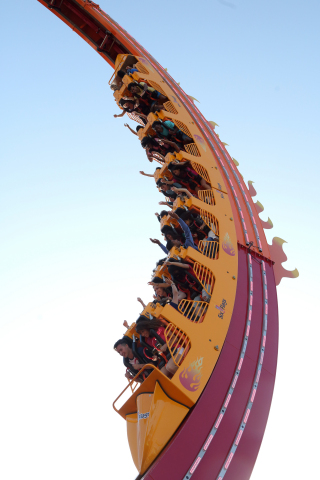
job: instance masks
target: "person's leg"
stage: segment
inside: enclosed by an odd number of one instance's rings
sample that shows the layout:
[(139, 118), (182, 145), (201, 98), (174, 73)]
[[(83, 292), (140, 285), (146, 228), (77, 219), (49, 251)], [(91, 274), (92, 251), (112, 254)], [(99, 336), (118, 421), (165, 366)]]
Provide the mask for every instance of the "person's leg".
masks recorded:
[(151, 112), (156, 112), (162, 110), (164, 110), (164, 107), (160, 104), (158, 104), (155, 102), (154, 101), (151, 107)]
[(194, 143), (193, 139), (187, 135), (182, 132), (181, 133), (181, 140), (183, 143), (184, 144)]
[(186, 298), (186, 293), (181, 291), (182, 290), (178, 290), (178, 302), (181, 300)]
[(173, 375), (175, 374), (179, 367), (176, 365), (175, 364), (172, 358), (171, 357), (165, 367), (168, 373), (167, 376), (170, 374)]
[(209, 190), (211, 190), (211, 186), (202, 178), (200, 184), (201, 182), (201, 185), (204, 189)]
[(218, 239), (217, 235), (211, 230), (210, 230), (208, 234), (208, 241), (210, 237), (212, 239), (215, 240), (213, 239)]
[(167, 97), (164, 96), (164, 95), (157, 91), (156, 91), (150, 96), (154, 99), (160, 102), (168, 101)]
[(170, 374), (165, 365), (164, 367), (162, 367), (160, 371), (166, 376), (169, 377)]

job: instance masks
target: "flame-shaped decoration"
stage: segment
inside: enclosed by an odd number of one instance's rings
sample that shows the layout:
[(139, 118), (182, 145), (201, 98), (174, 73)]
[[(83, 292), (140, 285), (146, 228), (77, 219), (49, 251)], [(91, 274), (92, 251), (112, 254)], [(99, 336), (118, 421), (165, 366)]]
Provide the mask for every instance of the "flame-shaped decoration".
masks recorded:
[(208, 121), (208, 123), (209, 123), (211, 128), (214, 130), (217, 125), (219, 128), (219, 125), (213, 121)]
[(239, 166), (239, 162), (234, 158), (232, 156), (233, 163), (238, 167)]
[(286, 261), (287, 257), (283, 250), (282, 245), (287, 242), (279, 237), (274, 237), (272, 241), (272, 245), (269, 247), (271, 255), (271, 259), (275, 262), (274, 269), (275, 279), (277, 287), (280, 283), (282, 278), (286, 277), (291, 278), (296, 278), (300, 275), (297, 269), (290, 271), (286, 270), (281, 264)]
[(273, 227), (273, 223), (269, 217), (268, 216), (268, 221), (266, 222), (260, 219), (261, 224), (264, 229), (272, 229)]
[(145, 65), (150, 66), (150, 64), (148, 60), (146, 58), (142, 57), (137, 57), (141, 63), (143, 63)]
[(205, 152), (206, 150), (206, 145), (204, 139), (198, 135), (194, 135), (195, 140), (198, 142), (199, 142), (199, 143), (204, 150)]
[(194, 101), (198, 101), (196, 102), (200, 103), (195, 97), (188, 95), (187, 95), (191, 100), (194, 104)]
[(257, 192), (253, 186), (253, 184), (254, 182), (249, 180), (248, 183), (248, 188), (250, 196), (253, 197), (257, 195)]
[[(273, 228), (273, 224), (270, 218), (268, 216), (268, 221), (266, 222), (260, 219), (261, 224), (264, 229), (269, 229)], [(255, 204), (258, 215), (259, 214), (263, 211), (264, 211), (264, 206), (260, 203), (262, 202), (257, 201)], [(256, 194), (256, 192), (255, 189), (252, 188)], [(249, 192), (250, 194), (250, 190), (249, 188)]]
[(256, 209), (258, 214), (260, 214), (263, 210), (264, 212), (264, 206), (260, 203), (262, 202), (256, 201), (258, 202), (255, 202)]
[(179, 378), (182, 385), (188, 390), (194, 392), (199, 388), (201, 380), (201, 376), (202, 376), (201, 372), (203, 361), (203, 356), (193, 362), (180, 373)]
[(225, 146), (229, 146), (227, 143), (223, 142), (221, 143)]
[[(272, 229), (273, 227), (273, 223), (269, 217), (268, 218), (267, 222), (264, 221), (259, 217), (261, 224), (264, 229)], [(252, 184), (255, 182), (251, 181), (248, 181), (248, 190), (251, 197), (253, 197), (257, 195), (257, 191), (255, 189)], [(256, 208), (258, 214), (264, 211), (264, 206), (260, 203), (262, 202), (257, 201), (255, 204)]]
[(226, 233), (223, 240), (222, 247), (223, 249), (228, 255), (233, 256), (235, 255), (235, 250), (232, 243), (228, 233)]

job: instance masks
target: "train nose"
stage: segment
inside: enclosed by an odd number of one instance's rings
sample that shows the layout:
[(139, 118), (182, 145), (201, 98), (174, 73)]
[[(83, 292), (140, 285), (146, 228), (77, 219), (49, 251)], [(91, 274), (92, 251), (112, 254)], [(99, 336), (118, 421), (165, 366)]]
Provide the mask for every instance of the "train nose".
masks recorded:
[(136, 467), (140, 474), (144, 473), (163, 448), (174, 433), (188, 412), (189, 408), (169, 398), (158, 382), (157, 382), (153, 393), (144, 393), (139, 395), (136, 400), (137, 412), (126, 416), (128, 437), (131, 453)]

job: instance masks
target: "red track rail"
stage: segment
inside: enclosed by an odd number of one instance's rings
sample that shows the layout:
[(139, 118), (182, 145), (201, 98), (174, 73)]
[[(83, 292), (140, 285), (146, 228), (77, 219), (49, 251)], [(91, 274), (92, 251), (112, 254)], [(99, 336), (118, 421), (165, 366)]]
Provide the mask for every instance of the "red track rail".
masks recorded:
[[(278, 325), (277, 302), (272, 264), (265, 262), (268, 298), (267, 329), (265, 348), (259, 381), (256, 385), (257, 369), (260, 364), (265, 319), (264, 283), (260, 257), (246, 253), (247, 249), (239, 246), (239, 257), (238, 287), (233, 315), (225, 343), (217, 365), (197, 405), (157, 461), (143, 478), (145, 480), (159, 480), (165, 478), (176, 479), (209, 480), (222, 478), (221, 471), (225, 470), (224, 475), (226, 479), (246, 480), (250, 477), (261, 443), (267, 421), (275, 379), (278, 342)], [(250, 403), (253, 388), (257, 389), (250, 409), (250, 413), (236, 450), (226, 470), (224, 468), (228, 461)], [(210, 442), (200, 462), (198, 459), (209, 441)], [(244, 356), (241, 354), (247, 337), (247, 343)], [(252, 309), (248, 299), (252, 290)], [(197, 461), (199, 462), (192, 475), (190, 472)], [(247, 323), (250, 316), (250, 330), (248, 336)], [(216, 430), (211, 440), (210, 435), (212, 429)], [(250, 265), (252, 265), (252, 280), (250, 280)], [(234, 386), (230, 399), (228, 399), (232, 385)]]
[(250, 242), (262, 253), (263, 257), (239, 244), (238, 284), (234, 311), (226, 340), (215, 369), (200, 399), (176, 434), (143, 478), (147, 480), (162, 480), (166, 478), (173, 480), (204, 480), (209, 479), (246, 480), (250, 477), (262, 440), (271, 403), (276, 371), (278, 340), (278, 319), (276, 285), (267, 242), (256, 210), (246, 187), (224, 146), (209, 124), (187, 95), (155, 59), (121, 27), (95, 4), (86, 0), (38, 0), (87, 41), (112, 67), (119, 53), (129, 53), (147, 58), (174, 91), (205, 136), (212, 153), (219, 163), (226, 182), (229, 197), (232, 201), (234, 217), (242, 233), (242, 244), (248, 246)]

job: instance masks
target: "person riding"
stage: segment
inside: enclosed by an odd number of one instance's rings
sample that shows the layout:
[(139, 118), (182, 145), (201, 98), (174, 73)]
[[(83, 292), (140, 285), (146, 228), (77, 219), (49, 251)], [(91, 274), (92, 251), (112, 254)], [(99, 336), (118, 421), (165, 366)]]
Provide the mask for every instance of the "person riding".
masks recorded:
[[(138, 372), (146, 363), (150, 363), (149, 359), (145, 356), (142, 347), (137, 347), (136, 351), (137, 353), (137, 357), (134, 353), (132, 349), (133, 345), (133, 341), (130, 337), (124, 336), (115, 343), (113, 349), (123, 358), (123, 362), (127, 369), (125, 376), (128, 380), (132, 380)], [(140, 383), (143, 381), (146, 376), (143, 371), (142, 377), (137, 377), (136, 381)]]
[(124, 126), (130, 130), (132, 134), (133, 133), (136, 136), (138, 136), (138, 132), (140, 129), (144, 129), (145, 127), (141, 125), (139, 125), (136, 127), (136, 131), (133, 130), (129, 125), (130, 124), (125, 123)]
[(122, 113), (117, 115), (116, 113), (114, 116), (115, 118), (122, 117), (127, 113), (133, 113), (139, 116), (144, 124), (147, 124), (147, 116), (150, 112), (150, 108), (146, 105), (144, 104), (140, 104), (139, 101), (126, 100), (122, 98), (119, 102), (120, 107), (123, 109)]
[[(127, 89), (133, 94), (134, 99), (145, 97), (144, 98), (148, 99), (150, 103), (151, 103), (158, 100), (163, 101), (167, 100), (166, 97), (159, 92), (155, 89), (149, 86), (144, 82), (132, 82), (128, 85)], [(159, 107), (162, 107), (161, 109), (163, 109), (164, 108), (160, 104)]]
[(158, 121), (153, 122), (152, 127), (160, 138), (172, 140), (182, 144), (183, 147), (186, 144), (193, 143), (193, 139), (184, 133), (179, 129), (176, 126), (172, 121), (167, 120), (162, 122), (157, 120)]
[[(163, 323), (159, 320), (155, 319), (151, 320), (138, 320), (135, 328), (137, 333), (144, 337), (144, 341), (153, 348), (157, 349), (164, 353), (167, 351), (168, 347), (165, 336), (165, 327)], [(166, 365), (161, 368), (161, 371), (165, 376), (170, 377), (177, 371), (179, 367), (175, 363), (171, 357), (166, 364)], [(176, 361), (179, 361), (183, 353), (184, 349), (177, 345), (177, 339), (170, 340), (170, 347), (172, 351), (178, 349), (178, 353), (175, 357)], [(156, 334), (162, 340), (161, 344), (152, 331), (153, 330)]]
[(211, 186), (193, 169), (189, 161), (183, 162), (178, 162), (180, 163), (170, 162), (168, 168), (172, 174), (174, 178), (170, 182), (178, 182), (189, 189), (195, 191), (197, 195), (200, 189), (211, 190)]
[(138, 68), (137, 70), (136, 65), (131, 65), (133, 66), (127, 66), (126, 68), (126, 72), (128, 75), (132, 75), (134, 72), (138, 72)]
[[(190, 229), (186, 223), (175, 213), (171, 211), (168, 211), (168, 215), (173, 218), (177, 220), (181, 227), (184, 233), (185, 239), (184, 244), (181, 239), (181, 235), (173, 233), (166, 233), (165, 236), (166, 240), (170, 240), (172, 246), (178, 247), (182, 246), (185, 248), (191, 247), (198, 251), (198, 249), (194, 242)], [(166, 253), (169, 253), (165, 247), (161, 244), (160, 248)]]
[(180, 150), (179, 146), (175, 142), (167, 141), (164, 142), (154, 137), (146, 136), (141, 140), (141, 145), (146, 151), (147, 156), (150, 162), (155, 158), (161, 162), (165, 163), (165, 157), (167, 153), (179, 152)]

